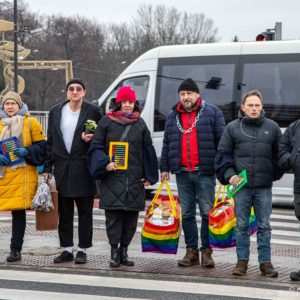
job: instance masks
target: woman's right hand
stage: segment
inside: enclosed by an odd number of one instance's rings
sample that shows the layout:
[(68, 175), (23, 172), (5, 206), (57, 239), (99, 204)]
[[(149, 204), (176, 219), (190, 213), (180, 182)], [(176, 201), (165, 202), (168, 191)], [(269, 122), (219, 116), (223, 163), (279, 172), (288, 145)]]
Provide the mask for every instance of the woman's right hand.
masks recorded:
[(108, 172), (112, 171), (116, 171), (117, 170), (117, 166), (114, 162), (110, 162), (106, 167), (106, 169)]

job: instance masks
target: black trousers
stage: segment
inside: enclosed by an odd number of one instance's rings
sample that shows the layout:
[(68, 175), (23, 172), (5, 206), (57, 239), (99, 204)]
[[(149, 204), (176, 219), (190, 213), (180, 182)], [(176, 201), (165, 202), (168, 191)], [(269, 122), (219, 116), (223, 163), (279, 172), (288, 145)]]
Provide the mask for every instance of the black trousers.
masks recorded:
[(25, 210), (18, 210), (10, 212), (12, 213), (12, 236), (11, 240), (10, 249), (13, 250), (21, 251), (22, 249), (24, 238), (26, 226), (26, 214)]
[(79, 241), (78, 246), (81, 248), (88, 248), (92, 246), (93, 224), (93, 212), (94, 196), (75, 198), (61, 197), (59, 194), (58, 199), (59, 223), (58, 230), (60, 242), (60, 247), (70, 247), (74, 245), (73, 240), (73, 231), (74, 209), (74, 200), (77, 207), (79, 221), (78, 230), (78, 235)]
[(105, 210), (106, 222), (106, 227), (107, 235), (109, 240), (109, 244), (115, 246), (119, 244), (125, 247), (128, 247), (136, 231), (139, 213), (139, 211), (112, 210)]

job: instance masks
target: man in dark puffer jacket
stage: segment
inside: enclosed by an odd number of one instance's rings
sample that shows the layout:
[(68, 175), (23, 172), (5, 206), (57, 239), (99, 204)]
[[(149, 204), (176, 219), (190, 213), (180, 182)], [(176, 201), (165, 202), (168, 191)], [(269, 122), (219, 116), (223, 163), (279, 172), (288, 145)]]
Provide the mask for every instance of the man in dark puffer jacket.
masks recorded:
[[(300, 222), (300, 119), (299, 119), (288, 126), (283, 135), (280, 141), (279, 146), (279, 156), (280, 158), (279, 163), (282, 168), (286, 171), (292, 169), (295, 177), (294, 180), (294, 208), (296, 217)], [(291, 279), (295, 281), (300, 281), (300, 270), (297, 272), (292, 272), (290, 275)]]
[(254, 207), (257, 223), (258, 258), (262, 274), (269, 277), (278, 277), (278, 272), (273, 269), (271, 262), (271, 249), (270, 245), (271, 235), (270, 218), (272, 210), (272, 186), (278, 151), (278, 143), (281, 136), (281, 131), (278, 125), (271, 120), (264, 117), (264, 112), (262, 106), (262, 96), (259, 91), (255, 90), (249, 92), (244, 95), (238, 119), (228, 124), (219, 143), (215, 164), (218, 179), (222, 182), (233, 184), (237, 183), (238, 179), (237, 174), (246, 169), (248, 181), (247, 185), (240, 190), (234, 195), (236, 220), (237, 264), (233, 271), (233, 275), (245, 275), (247, 271), (249, 256), (250, 239), (248, 235), (249, 219), (252, 205)]
[(212, 249), (210, 248), (208, 230), (208, 214), (213, 205), (215, 189), (215, 185), (214, 160), (218, 143), (224, 129), (225, 123), (223, 115), (220, 109), (213, 105), (207, 103), (200, 97), (199, 90), (195, 82), (190, 77), (182, 82), (178, 89), (180, 101), (173, 109), (167, 117), (164, 136), (160, 170), (161, 170), (161, 180), (165, 179), (169, 180), (169, 172), (175, 173), (180, 203), (182, 211), (182, 220), (186, 246), (187, 250), (184, 258), (178, 261), (178, 265), (185, 267), (195, 265), (199, 265), (198, 232), (196, 220), (196, 205), (199, 206), (201, 217), (201, 264), (205, 267), (214, 267), (214, 262), (212, 258)]

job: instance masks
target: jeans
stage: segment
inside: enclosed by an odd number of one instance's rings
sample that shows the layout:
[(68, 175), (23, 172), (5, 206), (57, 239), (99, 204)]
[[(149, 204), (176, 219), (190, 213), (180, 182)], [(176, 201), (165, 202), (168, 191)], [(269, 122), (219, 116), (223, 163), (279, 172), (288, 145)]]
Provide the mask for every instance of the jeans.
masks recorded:
[(200, 232), (201, 238), (201, 250), (210, 249), (208, 229), (208, 214), (211, 208), (213, 207), (215, 190), (215, 177), (211, 176), (199, 175), (198, 172), (186, 172), (184, 171), (176, 175), (176, 179), (178, 190), (179, 200), (182, 212), (182, 226), (183, 228), (186, 246), (188, 248), (198, 249), (198, 230), (196, 220), (196, 204), (198, 204), (201, 217), (201, 228)]
[(272, 211), (272, 193), (271, 188), (243, 188), (234, 195), (236, 222), (236, 238), (237, 246), (236, 248), (238, 260), (249, 260), (249, 256), (250, 238), (247, 233), (249, 226), (249, 219), (251, 211), (251, 207), (253, 206), (255, 211), (257, 227), (257, 231), (258, 259), (259, 263), (271, 262), (271, 248), (270, 244), (271, 238), (271, 234), (270, 219)]

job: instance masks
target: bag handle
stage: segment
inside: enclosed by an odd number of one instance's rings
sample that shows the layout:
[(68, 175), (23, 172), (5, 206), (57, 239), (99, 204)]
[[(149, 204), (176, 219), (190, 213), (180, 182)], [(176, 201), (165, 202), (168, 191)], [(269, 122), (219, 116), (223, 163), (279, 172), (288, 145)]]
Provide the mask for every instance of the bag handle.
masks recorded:
[(150, 208), (149, 213), (152, 214), (153, 212), (154, 205), (156, 202), (159, 196), (164, 185), (166, 185), (166, 187), (170, 201), (173, 215), (177, 218), (178, 218), (177, 214), (176, 205), (173, 195), (167, 180), (165, 179), (166, 180), (162, 181), (150, 205)]
[[(225, 198), (224, 196), (226, 193), (225, 194), (226, 190), (226, 186), (224, 186), (220, 184), (217, 192), (215, 198), (214, 204), (213, 208), (214, 207), (219, 203), (225, 202)], [(222, 194), (222, 198), (221, 201), (219, 201), (220, 194)]]
[(130, 129), (131, 129), (131, 125), (133, 124), (130, 124), (126, 126), (124, 131), (120, 139), (120, 142), (123, 142), (127, 137), (127, 135)]

